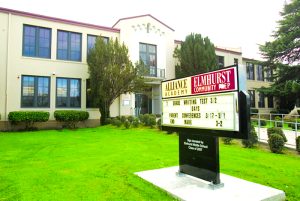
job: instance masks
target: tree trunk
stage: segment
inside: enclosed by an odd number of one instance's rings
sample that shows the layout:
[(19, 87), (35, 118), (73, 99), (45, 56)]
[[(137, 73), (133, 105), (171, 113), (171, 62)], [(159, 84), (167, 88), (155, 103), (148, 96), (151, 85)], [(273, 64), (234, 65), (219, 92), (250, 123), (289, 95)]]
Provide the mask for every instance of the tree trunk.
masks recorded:
[(110, 117), (110, 109), (109, 111), (110, 106), (105, 104), (102, 106), (100, 106), (99, 110), (101, 114), (100, 120), (100, 124), (102, 125), (106, 125), (106, 119)]

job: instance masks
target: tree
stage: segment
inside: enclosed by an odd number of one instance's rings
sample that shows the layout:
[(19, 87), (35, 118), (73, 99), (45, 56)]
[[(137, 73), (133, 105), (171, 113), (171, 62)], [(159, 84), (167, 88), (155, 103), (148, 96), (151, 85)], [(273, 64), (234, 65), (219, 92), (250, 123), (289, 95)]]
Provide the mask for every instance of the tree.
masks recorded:
[(178, 59), (178, 63), (175, 67), (176, 71), (176, 78), (179, 78), (189, 76), (206, 72), (213, 70), (217, 68), (217, 63), (214, 44), (211, 42), (208, 37), (202, 38), (201, 34), (193, 34), (193, 33), (185, 37), (187, 38), (181, 43), (180, 47), (177, 46), (174, 52), (174, 58)]
[(262, 88), (258, 90), (267, 95), (271, 95), (279, 97), (280, 101), (280, 107), (285, 108), (291, 109), (295, 104), (299, 107), (300, 83), (300, 62), (299, 64), (300, 52), (300, 0), (292, 0), (290, 4), (286, 4), (284, 7), (283, 12), (281, 12), (282, 19), (278, 23), (278, 29), (273, 33), (274, 40), (270, 42), (266, 42), (265, 44), (260, 46), (260, 50), (263, 56), (267, 60), (261, 63), (272, 69), (276, 70), (273, 77), (275, 81), (271, 86), (267, 88)]
[(100, 122), (103, 126), (106, 121), (105, 121), (110, 115), (110, 107), (113, 102), (117, 98), (122, 94), (133, 92), (140, 90), (145, 86), (145, 81), (143, 77), (143, 65), (139, 62), (135, 67), (129, 59), (128, 54), (128, 49), (124, 44), (120, 44), (117, 39), (113, 40), (109, 40), (106, 44), (100, 36), (96, 40), (95, 46), (90, 50), (88, 55), (87, 60), (90, 77), (90, 90), (92, 98), (92, 105), (98, 107), (101, 114)]

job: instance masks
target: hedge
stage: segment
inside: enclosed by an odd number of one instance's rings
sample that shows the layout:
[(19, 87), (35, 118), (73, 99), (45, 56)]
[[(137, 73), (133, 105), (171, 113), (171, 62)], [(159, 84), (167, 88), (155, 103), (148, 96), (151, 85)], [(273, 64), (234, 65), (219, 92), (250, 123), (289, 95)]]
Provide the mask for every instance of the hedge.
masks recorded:
[(13, 111), (8, 114), (8, 118), (11, 123), (14, 124), (25, 123), (25, 130), (30, 130), (36, 128), (33, 126), (35, 122), (45, 122), (49, 120), (49, 116), (50, 116), (49, 112), (39, 111)]
[(85, 111), (69, 110), (58, 110), (54, 112), (54, 116), (56, 120), (60, 122), (64, 122), (64, 127), (71, 128), (76, 128), (76, 125), (78, 122), (87, 120), (89, 117), (89, 113)]
[(286, 141), (287, 143), (287, 139), (282, 129), (277, 127), (272, 127), (274, 128), (268, 128), (267, 130), (267, 134), (270, 139), (270, 135), (274, 134), (278, 134), (281, 135), (285, 143)]

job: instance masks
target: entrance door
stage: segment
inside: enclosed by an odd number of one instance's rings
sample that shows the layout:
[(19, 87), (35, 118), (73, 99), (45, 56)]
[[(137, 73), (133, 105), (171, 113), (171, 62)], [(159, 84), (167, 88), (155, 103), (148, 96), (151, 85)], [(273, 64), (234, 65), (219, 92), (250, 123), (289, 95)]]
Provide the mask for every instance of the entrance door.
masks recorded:
[(147, 95), (140, 93), (136, 94), (135, 95), (135, 115), (138, 116), (141, 114), (145, 114), (147, 113), (151, 114), (152, 112), (152, 99), (147, 96)]

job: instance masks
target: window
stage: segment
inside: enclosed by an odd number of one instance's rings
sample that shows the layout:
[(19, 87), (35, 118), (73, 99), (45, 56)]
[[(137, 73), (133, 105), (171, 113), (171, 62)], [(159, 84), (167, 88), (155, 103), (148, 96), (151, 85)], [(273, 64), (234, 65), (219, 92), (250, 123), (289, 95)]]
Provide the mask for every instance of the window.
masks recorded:
[(95, 105), (95, 103), (93, 101), (91, 92), (90, 87), (91, 89), (90, 80), (91, 79), (87, 79), (86, 82), (86, 108), (97, 108)]
[[(90, 49), (93, 48), (96, 42), (96, 38), (99, 36), (91, 35), (87, 35), (87, 51), (88, 53)], [(108, 43), (109, 39), (108, 37), (102, 37), (102, 38), (106, 44)]]
[(234, 65), (238, 65), (238, 59), (236, 58), (234, 58)]
[(23, 51), (22, 55), (24, 56), (35, 57), (46, 58), (50, 58), (51, 56), (51, 29), (47, 28), (40, 27), (27, 25), (23, 25)]
[(56, 107), (66, 107), (77, 108), (81, 107), (81, 83), (80, 79), (61, 78), (57, 78), (56, 83)]
[(252, 63), (247, 62), (246, 64), (247, 78), (249, 80), (254, 80), (255, 79), (254, 76), (254, 64)]
[(265, 98), (264, 94), (260, 93), (259, 92), (259, 96), (258, 107), (260, 108), (264, 108), (265, 106)]
[(140, 61), (141, 59), (147, 68), (148, 68), (149, 72), (149, 76), (153, 76), (156, 77), (157, 75), (157, 49), (155, 45), (148, 44), (142, 43), (140, 43), (139, 46), (139, 51)]
[(268, 96), (268, 108), (274, 108), (274, 103), (273, 96)]
[(257, 65), (256, 71), (257, 69), (257, 75), (256, 73), (257, 77), (257, 80), (262, 81), (264, 81), (264, 69), (262, 65)]
[(79, 33), (70, 32), (58, 30), (57, 39), (57, 59), (62, 60), (81, 61), (81, 34)]
[(273, 80), (273, 70), (269, 67), (267, 67), (266, 72), (266, 81), (272, 82)]
[(254, 107), (255, 109), (255, 92), (256, 91), (252, 90), (247, 91), (249, 92), (250, 100), (250, 107)]
[(224, 56), (217, 56), (217, 60), (218, 66), (219, 68), (223, 68), (224, 66)]
[(22, 81), (21, 102), (21, 107), (50, 107), (50, 78), (48, 77), (28, 76), (22, 76)]

